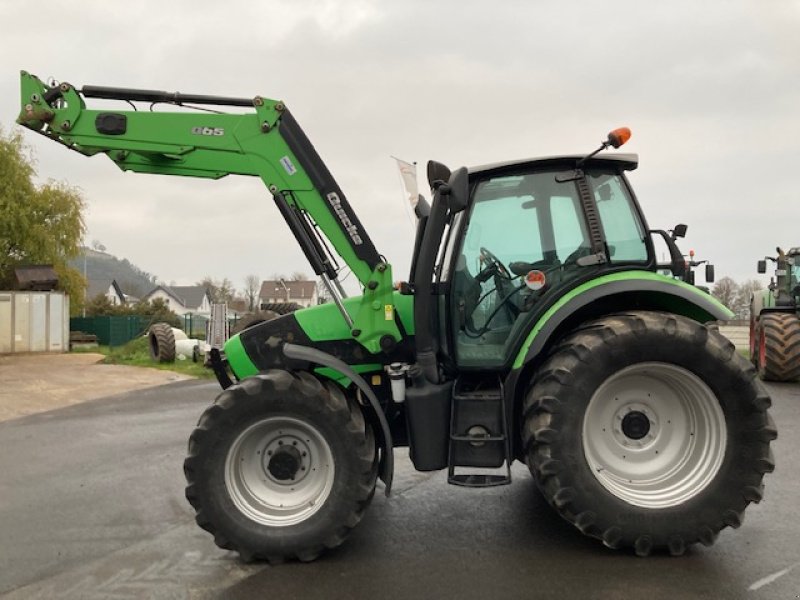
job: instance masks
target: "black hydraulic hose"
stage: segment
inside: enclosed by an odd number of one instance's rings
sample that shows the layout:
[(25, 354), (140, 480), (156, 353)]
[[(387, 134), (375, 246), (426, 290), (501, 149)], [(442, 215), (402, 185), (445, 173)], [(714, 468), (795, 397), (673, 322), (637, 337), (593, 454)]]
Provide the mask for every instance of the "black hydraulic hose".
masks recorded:
[(87, 98), (109, 99), (118, 100), (171, 103), (176, 104), (188, 103), (212, 105), (253, 107), (253, 98), (237, 98), (192, 94), (184, 94), (177, 92), (168, 92), (157, 90), (148, 90), (86, 85), (80, 90), (82, 95)]
[(393, 451), (393, 441), (387, 420), (379, 401), (366, 381), (347, 364), (335, 357), (317, 349), (290, 343), (284, 343), (282, 347), (284, 355), (291, 359), (301, 360), (326, 366), (338, 371), (350, 379), (361, 391), (368, 401), (378, 419), (383, 440), (382, 457), (380, 468), (380, 475), (385, 485), (385, 495), (389, 496), (391, 492), (394, 466)]

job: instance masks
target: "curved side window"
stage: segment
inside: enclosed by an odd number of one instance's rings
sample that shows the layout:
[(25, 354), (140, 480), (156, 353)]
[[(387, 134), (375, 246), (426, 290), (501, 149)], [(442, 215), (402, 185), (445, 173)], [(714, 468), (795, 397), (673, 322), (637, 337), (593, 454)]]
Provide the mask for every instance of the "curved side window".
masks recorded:
[(610, 261), (614, 263), (646, 262), (648, 258), (645, 233), (623, 178), (614, 172), (595, 171), (588, 174), (588, 178), (595, 197), (609, 251)]

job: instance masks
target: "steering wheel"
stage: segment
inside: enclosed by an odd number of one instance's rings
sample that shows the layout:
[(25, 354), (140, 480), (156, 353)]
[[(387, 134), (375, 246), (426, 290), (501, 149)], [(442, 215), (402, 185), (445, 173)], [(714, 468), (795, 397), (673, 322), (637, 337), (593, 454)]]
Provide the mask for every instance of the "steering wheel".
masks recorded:
[(487, 265), (480, 273), (487, 273), (490, 269), (494, 268), (495, 274), (505, 279), (510, 280), (512, 277), (509, 271), (503, 263), (490, 251), (484, 247), (480, 247), (480, 255), (481, 261)]

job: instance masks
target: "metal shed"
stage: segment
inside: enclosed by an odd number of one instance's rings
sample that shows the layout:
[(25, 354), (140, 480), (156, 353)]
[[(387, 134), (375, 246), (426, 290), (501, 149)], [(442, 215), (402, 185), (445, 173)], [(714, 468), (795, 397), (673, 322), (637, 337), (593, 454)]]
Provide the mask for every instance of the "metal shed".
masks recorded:
[(62, 292), (35, 292), (8, 291), (0, 293), (0, 353), (43, 352), (66, 352), (69, 348), (69, 297)]

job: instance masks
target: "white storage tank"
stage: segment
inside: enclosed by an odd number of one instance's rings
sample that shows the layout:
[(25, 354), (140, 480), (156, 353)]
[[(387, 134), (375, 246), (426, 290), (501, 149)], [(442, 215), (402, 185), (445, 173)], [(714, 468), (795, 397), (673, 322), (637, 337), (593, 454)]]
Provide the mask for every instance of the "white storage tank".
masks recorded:
[(69, 348), (69, 298), (62, 292), (9, 292), (0, 292), (0, 353), (43, 352), (66, 352)]

